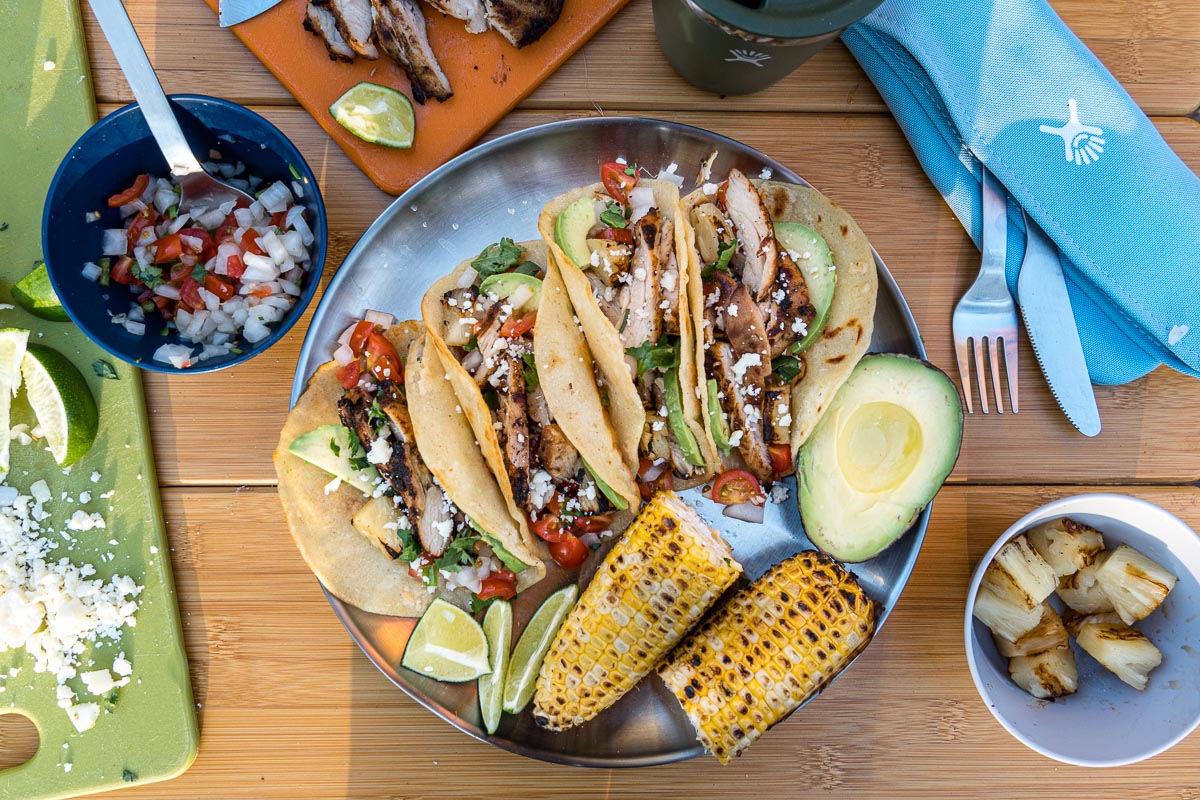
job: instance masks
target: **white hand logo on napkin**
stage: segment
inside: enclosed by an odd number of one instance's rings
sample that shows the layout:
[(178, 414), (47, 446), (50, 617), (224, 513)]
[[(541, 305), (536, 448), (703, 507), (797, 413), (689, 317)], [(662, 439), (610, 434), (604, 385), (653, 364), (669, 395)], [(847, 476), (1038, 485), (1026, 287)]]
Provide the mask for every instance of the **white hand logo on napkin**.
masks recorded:
[(1072, 98), (1068, 100), (1069, 116), (1068, 122), (1059, 128), (1041, 124), (1040, 131), (1061, 137), (1064, 141), (1066, 161), (1073, 162), (1077, 165), (1085, 165), (1097, 160), (1104, 151), (1105, 139), (1101, 138), (1104, 132), (1101, 128), (1082, 124), (1078, 117), (1076, 100)]

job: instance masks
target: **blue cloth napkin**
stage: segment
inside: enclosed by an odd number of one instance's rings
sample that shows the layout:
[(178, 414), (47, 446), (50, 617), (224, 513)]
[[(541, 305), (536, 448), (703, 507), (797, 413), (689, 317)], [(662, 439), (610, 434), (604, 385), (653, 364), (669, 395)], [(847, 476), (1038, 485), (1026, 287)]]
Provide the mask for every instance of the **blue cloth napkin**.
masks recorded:
[[(1200, 376), (1200, 180), (1173, 152), (1120, 84), (1043, 0), (958, 0), (933, 4), (924, 0), (889, 0), (842, 37), (887, 102), (926, 172), (977, 244), (980, 239), (980, 161), (988, 167), (1058, 246), (1091, 378), (1099, 384), (1125, 384), (1164, 363), (1188, 375)], [(1024, 226), (1018, 206), (1010, 201), (1007, 276), (1013, 296), (1024, 249)]]

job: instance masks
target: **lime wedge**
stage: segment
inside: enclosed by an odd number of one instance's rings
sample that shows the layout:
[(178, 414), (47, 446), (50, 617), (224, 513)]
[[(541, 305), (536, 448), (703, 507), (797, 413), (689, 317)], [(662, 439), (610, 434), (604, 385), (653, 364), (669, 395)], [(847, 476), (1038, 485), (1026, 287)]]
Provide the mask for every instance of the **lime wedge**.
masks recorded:
[(38, 344), (29, 344), (22, 360), (21, 371), (26, 393), (51, 453), (59, 465), (67, 466), (76, 462), (89, 450), (97, 435), (99, 418), (96, 404), (84, 377), (73, 364), (56, 351)]
[(465, 611), (439, 598), (434, 600), (419, 620), (410, 637), (402, 658), (401, 666), (440, 681), (451, 682), (466, 682), (486, 674), (490, 668), (488, 642), (480, 625)]
[(505, 678), (509, 661), (513, 616), (511, 604), (507, 601), (497, 600), (492, 603), (485, 615), (482, 626), (488, 642), (489, 652), (490, 673), (479, 678), (478, 691), (482, 718), (486, 732), (492, 734), (497, 730), (501, 715)]
[(52, 287), (44, 264), (40, 264), (30, 273), (12, 286), (11, 293), (15, 302), (38, 317), (49, 320), (64, 321), (70, 319)]
[(504, 686), (503, 711), (512, 714), (520, 713), (532, 698), (541, 665), (559, 629), (578, 597), (578, 587), (572, 584), (553, 593), (543, 602), (526, 626), (513, 650)]
[(336, 121), (356, 136), (366, 141), (394, 148), (410, 148), (413, 143), (415, 127), (414, 111), (411, 103), (405, 95), (395, 89), (368, 82), (360, 82), (351, 88), (329, 107), (329, 111)]
[(8, 433), (11, 426), (10, 420), (11, 402), (17, 393), (21, 382), (20, 368), (26, 350), (29, 331), (13, 328), (0, 329), (0, 473), (6, 473), (10, 466), (10, 439)]

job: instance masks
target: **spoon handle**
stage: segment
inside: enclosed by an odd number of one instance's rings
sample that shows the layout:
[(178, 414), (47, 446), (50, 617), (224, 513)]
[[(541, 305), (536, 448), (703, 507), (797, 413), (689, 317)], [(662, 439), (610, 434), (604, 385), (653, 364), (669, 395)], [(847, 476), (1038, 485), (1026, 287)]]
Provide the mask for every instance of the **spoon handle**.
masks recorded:
[(179, 176), (203, 171), (179, 125), (121, 0), (88, 0), (103, 33), (113, 51), (147, 123), (170, 167), (172, 173)]

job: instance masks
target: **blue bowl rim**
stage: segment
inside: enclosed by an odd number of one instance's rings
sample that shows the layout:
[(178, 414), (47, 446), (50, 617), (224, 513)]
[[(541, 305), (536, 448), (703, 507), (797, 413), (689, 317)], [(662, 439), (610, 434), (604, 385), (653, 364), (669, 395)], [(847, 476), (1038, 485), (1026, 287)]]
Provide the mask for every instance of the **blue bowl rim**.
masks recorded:
[(42, 257), (51, 285), (71, 320), (92, 342), (111, 355), (142, 370), (177, 375), (197, 374), (218, 371), (239, 365), (267, 350), (287, 334), (304, 313), (315, 295), (324, 271), (328, 240), (326, 209), (316, 176), (295, 144), (272, 122), (246, 106), (221, 98), (193, 93), (169, 94), (169, 100), (189, 109), (198, 105), (211, 104), (256, 118), (286, 146), (289, 163), (294, 163), (306, 181), (306, 193), (311, 187), (314, 212), (317, 218), (313, 227), (314, 241), (309, 283), (288, 314), (266, 339), (254, 344), (241, 355), (222, 361), (206, 361), (185, 369), (142, 359), (134, 359), (89, 333), (65, 298), (70, 296), (60, 284), (47, 256), (48, 249), (50, 211), (64, 173), (72, 156), (77, 150), (86, 149), (91, 139), (112, 122), (125, 114), (141, 112), (137, 102), (126, 105), (97, 120), (66, 151), (50, 183), (43, 206), (42, 227)]

